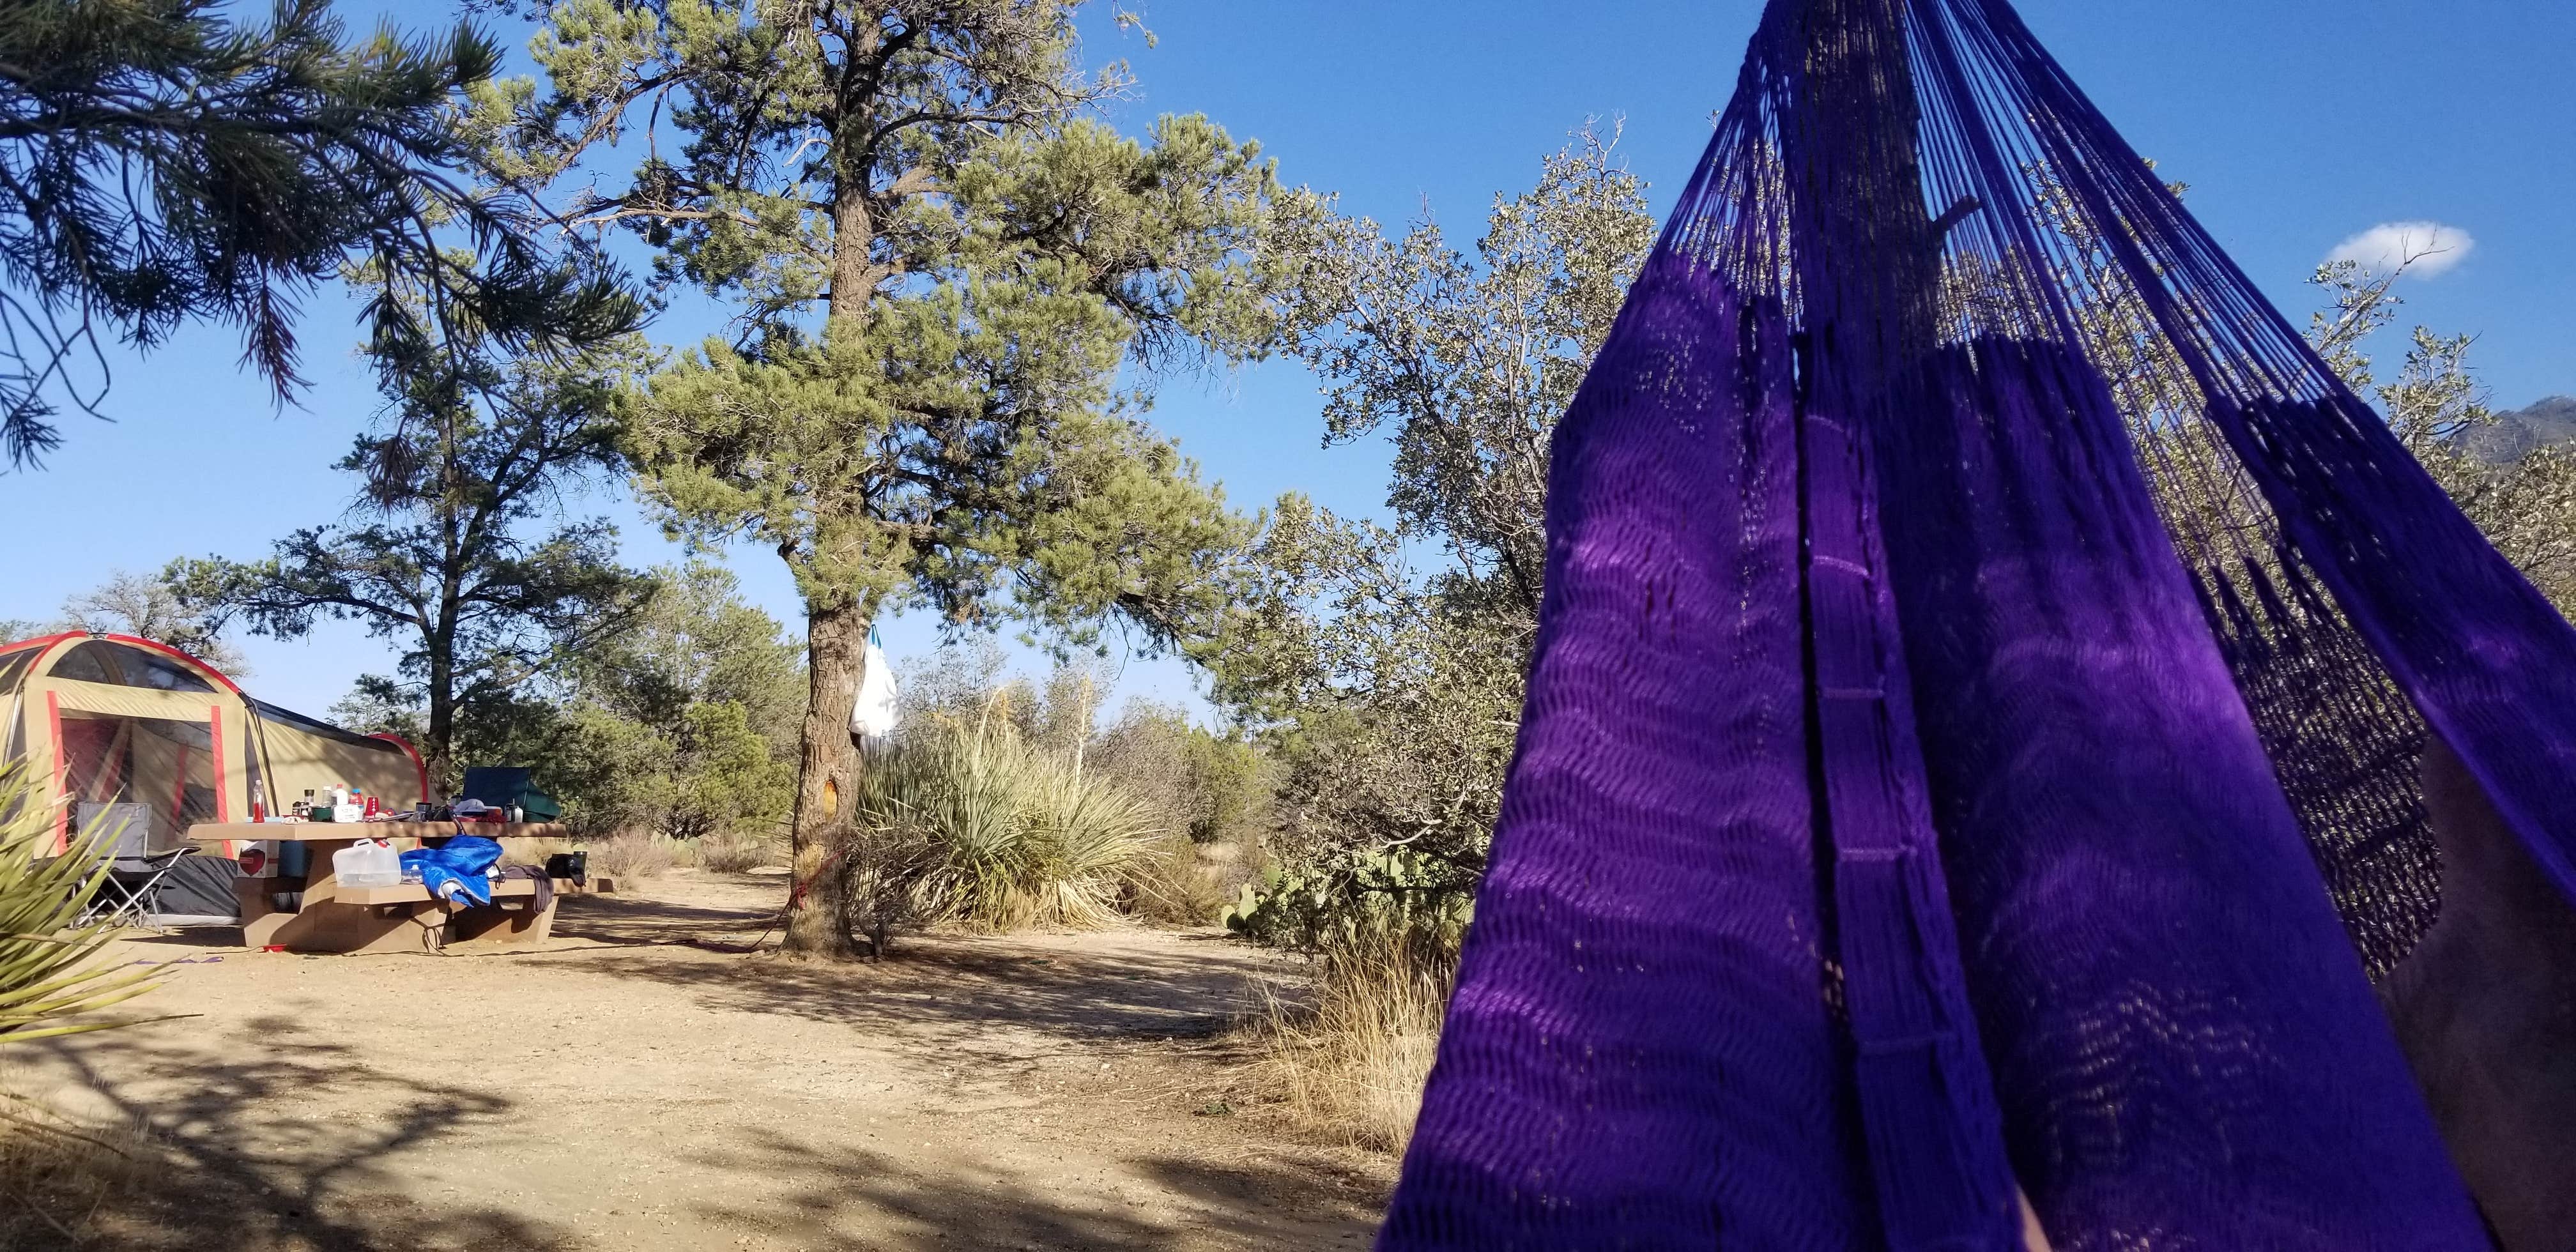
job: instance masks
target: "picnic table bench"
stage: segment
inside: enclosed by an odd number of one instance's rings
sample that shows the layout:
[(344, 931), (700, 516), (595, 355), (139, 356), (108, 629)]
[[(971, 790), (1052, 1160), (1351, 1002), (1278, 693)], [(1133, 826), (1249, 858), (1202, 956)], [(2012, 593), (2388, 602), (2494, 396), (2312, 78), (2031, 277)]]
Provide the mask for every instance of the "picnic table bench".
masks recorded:
[(398, 849), (419, 846), (419, 840), (471, 834), (501, 840), (561, 837), (569, 832), (559, 825), (434, 822), (300, 823), (200, 823), (189, 828), (187, 840), (199, 845), (258, 840), (303, 844), (309, 857), (297, 910), (280, 910), (271, 893), (294, 890), (285, 877), (235, 879), (244, 946), (319, 953), (361, 953), (512, 949), (541, 943), (550, 937), (556, 902), (566, 895), (609, 890), (607, 881), (594, 878), (587, 886), (562, 878), (550, 879), (554, 897), (543, 909), (533, 908), (537, 883), (524, 878), (491, 881), (492, 904), (451, 908), (418, 883), (353, 887), (336, 881), (333, 854), (362, 840), (385, 838)]

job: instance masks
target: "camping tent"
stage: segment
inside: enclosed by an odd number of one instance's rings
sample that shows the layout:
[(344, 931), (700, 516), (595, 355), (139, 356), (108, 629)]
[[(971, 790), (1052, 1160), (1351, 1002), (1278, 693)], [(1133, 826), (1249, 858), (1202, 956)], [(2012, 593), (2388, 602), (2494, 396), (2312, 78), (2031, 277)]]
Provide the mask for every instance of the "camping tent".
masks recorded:
[(50, 785), (51, 794), (71, 798), (58, 821), (58, 838), (108, 805), (136, 805), (149, 823), (149, 847), (172, 847), (198, 822), (248, 821), (254, 783), (274, 808), (309, 790), (345, 784), (382, 797), (389, 807), (408, 807), (428, 795), (426, 770), (411, 745), (392, 735), (360, 735), (253, 699), (214, 667), (167, 645), (124, 635), (67, 633), (0, 645), (0, 761), (23, 762)]

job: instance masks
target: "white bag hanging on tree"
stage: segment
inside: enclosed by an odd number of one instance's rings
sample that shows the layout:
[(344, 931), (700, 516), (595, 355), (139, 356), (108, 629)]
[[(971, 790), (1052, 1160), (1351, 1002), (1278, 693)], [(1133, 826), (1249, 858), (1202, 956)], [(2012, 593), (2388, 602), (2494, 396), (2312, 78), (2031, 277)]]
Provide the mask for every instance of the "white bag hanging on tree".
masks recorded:
[(872, 749), (883, 743), (897, 726), (899, 690), (894, 675), (882, 649), (880, 637), (872, 626), (863, 658), (862, 673), (850, 724), (851, 734), (865, 746)]

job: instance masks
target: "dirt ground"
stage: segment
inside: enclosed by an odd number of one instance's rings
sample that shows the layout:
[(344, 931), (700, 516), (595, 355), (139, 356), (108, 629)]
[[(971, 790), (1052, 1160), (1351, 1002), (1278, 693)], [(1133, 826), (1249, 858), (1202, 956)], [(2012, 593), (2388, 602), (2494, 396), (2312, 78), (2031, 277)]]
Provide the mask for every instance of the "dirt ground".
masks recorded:
[(10, 1085), (91, 1117), (144, 1123), (165, 1154), (83, 1247), (230, 1249), (1347, 1249), (1366, 1246), (1393, 1170), (1382, 1157), (1301, 1143), (1249, 1105), (1243, 1052), (1223, 1028), (1279, 965), (1217, 935), (1136, 931), (998, 938), (927, 937), (883, 965), (813, 963), (742, 953), (783, 897), (781, 879), (680, 873), (621, 895), (569, 899), (544, 950), (511, 955), (302, 957), (207, 947), (178, 935), (127, 938), (117, 959), (180, 963), (148, 1007), (196, 1017), (20, 1047)]

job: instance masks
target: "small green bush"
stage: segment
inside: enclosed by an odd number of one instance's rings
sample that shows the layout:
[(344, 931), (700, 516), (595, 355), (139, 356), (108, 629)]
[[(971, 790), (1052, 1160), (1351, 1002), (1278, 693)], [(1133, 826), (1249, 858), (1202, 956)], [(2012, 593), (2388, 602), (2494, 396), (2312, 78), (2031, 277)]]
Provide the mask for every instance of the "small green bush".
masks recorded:
[(1402, 851), (1348, 854), (1342, 861), (1301, 868), (1266, 867), (1255, 881), (1244, 883), (1235, 902), (1223, 910), (1221, 920), (1228, 928), (1257, 941), (1332, 960), (1346, 953), (1368, 953), (1373, 961), (1393, 952), (1444, 977), (1455, 961), (1472, 909), (1472, 893), (1449, 867), (1419, 854)]
[(1157, 836), (1128, 867), (1123, 911), (1132, 916), (1161, 925), (1193, 927), (1216, 925), (1232, 898), (1219, 877), (1220, 867), (1212, 863), (1204, 848), (1185, 835), (1174, 833)]

